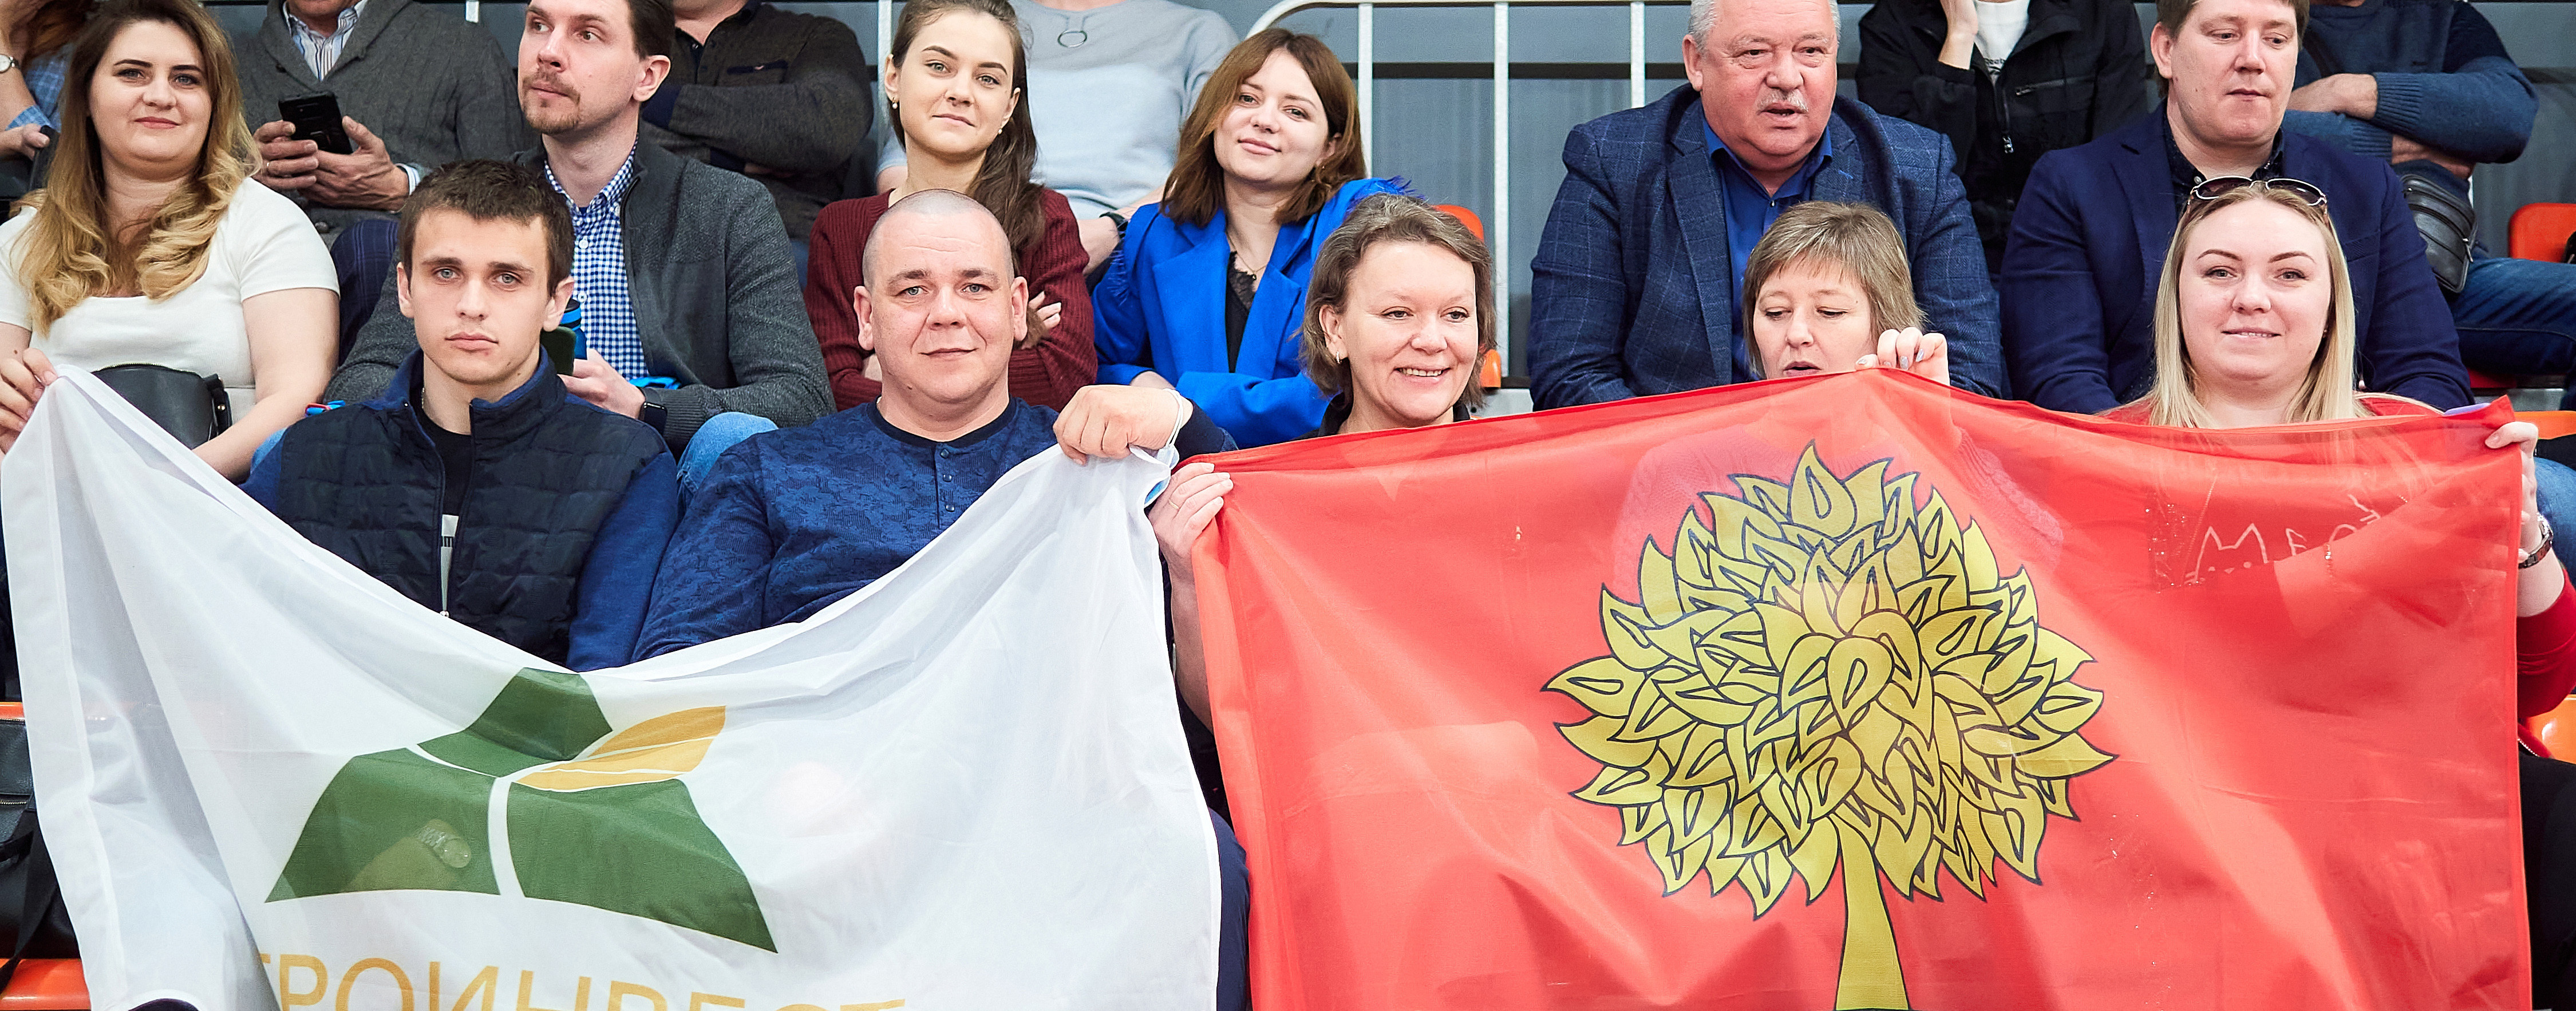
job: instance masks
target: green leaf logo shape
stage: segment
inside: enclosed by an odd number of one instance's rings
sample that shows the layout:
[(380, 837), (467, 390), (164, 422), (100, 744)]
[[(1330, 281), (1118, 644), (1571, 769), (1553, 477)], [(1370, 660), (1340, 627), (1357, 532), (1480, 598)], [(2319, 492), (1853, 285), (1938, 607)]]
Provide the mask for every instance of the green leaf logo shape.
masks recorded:
[(339, 771), (316, 803), (268, 902), (373, 890), (426, 889), (513, 895), (580, 904), (663, 922), (776, 951), (756, 898), (737, 862), (701, 819), (680, 776), (696, 767), (725, 724), (722, 706), (685, 710), (647, 720), (614, 733), (580, 675), (523, 668), (470, 727), (414, 746), (356, 756)]

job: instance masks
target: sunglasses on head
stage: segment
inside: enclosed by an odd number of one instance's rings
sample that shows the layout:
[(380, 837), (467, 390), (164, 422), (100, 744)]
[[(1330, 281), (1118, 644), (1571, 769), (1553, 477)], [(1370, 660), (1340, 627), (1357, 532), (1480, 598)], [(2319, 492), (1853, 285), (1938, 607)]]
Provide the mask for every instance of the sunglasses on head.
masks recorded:
[(2286, 178), (2260, 180), (2243, 176), (2223, 176), (2206, 180), (2191, 190), (2191, 197), (2195, 202), (2213, 200), (2233, 191), (2250, 187), (2258, 192), (2277, 191), (2285, 193), (2311, 207), (2324, 207), (2327, 202), (2326, 195), (2317, 186), (2301, 180)]

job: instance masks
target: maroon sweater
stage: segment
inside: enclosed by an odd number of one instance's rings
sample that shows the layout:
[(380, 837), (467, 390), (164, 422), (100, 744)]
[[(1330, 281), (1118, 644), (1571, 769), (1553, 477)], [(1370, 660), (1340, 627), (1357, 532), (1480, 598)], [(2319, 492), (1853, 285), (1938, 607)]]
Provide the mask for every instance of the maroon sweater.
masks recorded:
[[(1035, 347), (1013, 350), (1009, 365), (1008, 388), (1012, 397), (1062, 411), (1077, 389), (1095, 381), (1098, 365), (1092, 337), (1093, 311), (1084, 276), (1087, 259), (1069, 203), (1057, 191), (1040, 190), (1046, 226), (1038, 243), (1017, 250), (1019, 266), (1032, 294), (1043, 292), (1061, 304), (1061, 319)], [(811, 234), (808, 279), (803, 296), (829, 376), (837, 410), (878, 399), (882, 386), (864, 375), (865, 353), (859, 345), (851, 292), (862, 283), (860, 258), (873, 227), (889, 206), (888, 196), (882, 194), (861, 199), (837, 201), (822, 208)]]

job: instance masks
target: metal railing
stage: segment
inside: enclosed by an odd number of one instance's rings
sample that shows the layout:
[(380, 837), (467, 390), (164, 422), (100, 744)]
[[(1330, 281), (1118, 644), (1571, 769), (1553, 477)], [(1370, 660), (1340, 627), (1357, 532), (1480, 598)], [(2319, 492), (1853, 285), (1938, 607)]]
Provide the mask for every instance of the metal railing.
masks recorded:
[[(1374, 17), (1379, 7), (1490, 7), (1492, 12), (1493, 149), (1492, 174), (1493, 200), (1485, 237), (1496, 264), (1495, 291), (1498, 346), (1506, 363), (1512, 360), (1511, 306), (1510, 85), (1511, 76), (1510, 11), (1513, 6), (1627, 7), (1629, 17), (1628, 78), (1630, 107), (1642, 106), (1647, 102), (1646, 7), (1687, 5), (1688, 0), (1281, 0), (1256, 21), (1250, 31), (1260, 31), (1291, 15), (1313, 10), (1351, 8), (1357, 11), (1357, 44), (1358, 134), (1363, 150), (1375, 157), (1378, 151), (1373, 134), (1376, 60)], [(892, 0), (879, 0), (882, 9)]]

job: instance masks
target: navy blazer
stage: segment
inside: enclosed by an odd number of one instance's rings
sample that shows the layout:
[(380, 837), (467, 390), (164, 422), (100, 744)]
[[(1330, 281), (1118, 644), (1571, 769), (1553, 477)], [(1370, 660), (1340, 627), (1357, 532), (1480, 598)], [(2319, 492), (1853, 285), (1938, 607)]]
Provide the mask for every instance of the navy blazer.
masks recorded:
[(1239, 353), (1233, 362), (1226, 361), (1227, 276), (1232, 256), (1222, 207), (1203, 225), (1188, 225), (1163, 216), (1158, 203), (1140, 209), (1092, 295), (1100, 383), (1126, 384), (1148, 369), (1159, 373), (1245, 447), (1288, 441), (1313, 430), (1321, 420), (1327, 399), (1303, 372), (1305, 288), (1321, 247), (1359, 199), (1378, 194), (1406, 192), (1402, 180), (1363, 178), (1343, 184), (1321, 210), (1304, 221), (1282, 224), (1249, 311)]
[[(2048, 153), (2036, 164), (2013, 220), (2002, 265), (2005, 348), (2017, 391), (2042, 407), (2097, 414), (2146, 395), (2154, 379), (2154, 300), (2179, 214), (2166, 147), (2166, 111), (2161, 105), (2155, 113), (2088, 144)], [(2437, 285), (2396, 174), (2387, 163), (2351, 155), (2315, 138), (2292, 132), (2286, 136), (2282, 171), (2323, 189), (2351, 277), (2358, 346), (2358, 373), (2367, 389), (2404, 395), (2446, 410), (2467, 403), (2469, 392), (2450, 308)]]
[[(1754, 378), (1734, 374), (1735, 325), (1742, 317), (1733, 293), (1742, 266), (1731, 262), (1721, 186), (1706, 140), (1699, 94), (1685, 84), (1653, 103), (1595, 119), (1572, 130), (1562, 156), (1568, 171), (1535, 254), (1528, 363), (1537, 407), (1550, 408), (1716, 386)], [(1851, 99), (1837, 99), (1829, 123), (1833, 158), (1812, 179), (1810, 199), (1869, 203), (1887, 213), (1905, 239), (1924, 327), (1947, 335), (1954, 385), (1995, 396), (2004, 393), (1995, 296), (1947, 138), (1922, 126), (1883, 116)]]

